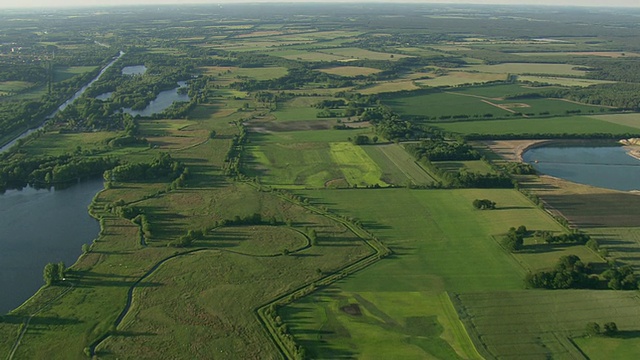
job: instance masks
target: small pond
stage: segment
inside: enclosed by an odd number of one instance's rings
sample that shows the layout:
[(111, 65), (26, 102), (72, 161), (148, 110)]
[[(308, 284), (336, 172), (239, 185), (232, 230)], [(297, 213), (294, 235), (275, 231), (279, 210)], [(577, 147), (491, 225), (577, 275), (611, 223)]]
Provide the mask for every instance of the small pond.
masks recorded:
[(571, 147), (550, 145), (529, 149), (523, 155), (523, 160), (533, 166), (538, 172), (548, 175), (578, 183), (604, 188), (626, 191), (635, 190), (640, 190), (640, 161), (628, 154), (627, 149), (621, 146), (579, 146)]
[(14, 309), (34, 294), (44, 283), (42, 273), (46, 263), (63, 261), (67, 266), (72, 265), (81, 254), (82, 244), (89, 244), (99, 235), (99, 222), (88, 215), (88, 207), (96, 193), (103, 189), (103, 179), (86, 180), (63, 190), (37, 190), (29, 187), (22, 190), (10, 190), (0, 196), (0, 286), (3, 290), (0, 294), (0, 315)]
[(125, 75), (140, 75), (144, 74), (147, 70), (146, 66), (142, 65), (137, 65), (133, 66), (127, 66), (122, 69), (122, 74)]

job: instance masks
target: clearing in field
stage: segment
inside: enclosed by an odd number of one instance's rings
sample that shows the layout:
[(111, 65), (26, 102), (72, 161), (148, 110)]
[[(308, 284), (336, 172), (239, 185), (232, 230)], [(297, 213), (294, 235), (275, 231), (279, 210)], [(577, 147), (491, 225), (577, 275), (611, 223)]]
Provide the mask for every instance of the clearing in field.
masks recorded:
[(381, 180), (383, 173), (379, 166), (373, 161), (361, 147), (348, 142), (333, 142), (329, 144), (330, 146), (330, 154), (333, 161), (339, 168), (347, 182), (352, 186), (387, 186), (388, 184)]
[(329, 74), (347, 77), (366, 76), (380, 72), (381, 70), (373, 68), (352, 66), (338, 66), (340, 67), (335, 67), (318, 70), (320, 71)]
[[(533, 229), (560, 230), (560, 225), (516, 191), (491, 189), (429, 190), (387, 189), (382, 190), (303, 191), (303, 196), (316, 199), (342, 214), (359, 219), (394, 251), (394, 255), (322, 291), (284, 308), (281, 314), (296, 338), (300, 340), (312, 357), (333, 358), (344, 356), (363, 358), (391, 357), (442, 358), (478, 358), (449, 301), (448, 293), (474, 293), (480, 291), (506, 291), (522, 289), (525, 271), (512, 256), (505, 252), (493, 238), (505, 233), (509, 227), (523, 225)], [(488, 198), (498, 203), (498, 209), (494, 211), (480, 211), (472, 209), (471, 202), (478, 198)], [(545, 255), (555, 258), (555, 253)]]
[(416, 185), (430, 184), (435, 182), (434, 178), (424, 169), (417, 163), (413, 156), (409, 155), (399, 144), (384, 144), (386, 145), (366, 146), (362, 147), (365, 151), (380, 167), (383, 173), (381, 179), (387, 183), (397, 185), (405, 185), (409, 183)]
[(518, 74), (534, 74), (557, 75), (561, 75), (584, 76), (587, 72), (583, 70), (578, 70), (574, 69), (579, 65), (565, 64), (553, 64), (531, 63), (502, 63), (504, 64), (488, 65), (474, 65), (467, 67), (467, 69), (487, 73)]
[(491, 73), (483, 73), (461, 72), (450, 72), (441, 76), (435, 76), (428, 79), (416, 80), (419, 85), (435, 87), (443, 87), (456, 86), (466, 84), (471, 84), (484, 83), (492, 81), (503, 81), (507, 79), (507, 74)]

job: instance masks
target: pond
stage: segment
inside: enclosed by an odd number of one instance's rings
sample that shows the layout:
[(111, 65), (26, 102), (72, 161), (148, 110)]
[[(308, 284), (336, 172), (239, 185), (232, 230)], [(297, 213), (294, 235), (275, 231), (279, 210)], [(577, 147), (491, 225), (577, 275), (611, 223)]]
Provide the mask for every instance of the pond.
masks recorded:
[(82, 182), (62, 190), (38, 190), (31, 188), (20, 190), (10, 190), (0, 196), (0, 286), (3, 290), (0, 296), (0, 315), (17, 307), (34, 294), (44, 283), (42, 274), (44, 266), (48, 263), (62, 261), (68, 266), (72, 265), (82, 253), (82, 244), (90, 244), (99, 234), (99, 223), (88, 215), (88, 207), (96, 193), (103, 189), (103, 179), (95, 179)]
[(579, 146), (571, 147), (550, 145), (529, 149), (523, 155), (523, 160), (533, 166), (538, 172), (548, 175), (578, 183), (604, 188), (625, 191), (640, 190), (640, 161), (627, 153), (627, 149), (621, 146)]
[(133, 66), (127, 66), (122, 69), (122, 74), (125, 75), (140, 75), (144, 74), (147, 70), (146, 66), (142, 65), (137, 65)]
[(179, 89), (186, 86), (186, 82), (182, 81), (178, 83), (179, 87), (173, 89), (160, 92), (156, 98), (152, 101), (149, 104), (144, 110), (133, 110), (129, 108), (122, 109), (123, 111), (135, 117), (136, 115), (145, 116), (150, 116), (162, 112), (168, 108), (175, 102), (188, 102), (190, 99), (188, 95), (179, 93)]

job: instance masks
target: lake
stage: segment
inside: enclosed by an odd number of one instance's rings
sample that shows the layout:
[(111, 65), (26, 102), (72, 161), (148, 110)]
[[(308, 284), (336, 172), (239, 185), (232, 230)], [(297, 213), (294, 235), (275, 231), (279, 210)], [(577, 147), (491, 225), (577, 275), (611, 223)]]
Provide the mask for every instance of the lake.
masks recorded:
[(88, 215), (88, 207), (96, 193), (103, 189), (103, 179), (95, 179), (81, 182), (63, 190), (38, 190), (31, 188), (20, 190), (10, 190), (0, 196), (0, 286), (3, 290), (0, 296), (0, 315), (17, 307), (34, 294), (44, 283), (42, 273), (46, 263), (63, 261), (67, 266), (72, 265), (82, 253), (81, 248), (83, 244), (90, 244), (99, 234), (99, 222)]
[(178, 87), (170, 90), (166, 90), (159, 93), (156, 99), (152, 100), (146, 108), (138, 111), (127, 108), (123, 109), (123, 111), (135, 117), (136, 115), (145, 116), (150, 116), (154, 114), (160, 113), (171, 106), (175, 102), (188, 102), (190, 99), (187, 94), (180, 94), (177, 90), (186, 86), (186, 82), (182, 81), (178, 83)]
[(626, 191), (635, 190), (640, 190), (640, 160), (629, 155), (624, 147), (618, 146), (595, 146), (591, 147), (585, 146), (567, 147), (557, 146), (543, 146), (527, 150), (523, 155), (523, 160), (533, 166), (538, 172), (548, 175), (578, 183), (604, 188)]

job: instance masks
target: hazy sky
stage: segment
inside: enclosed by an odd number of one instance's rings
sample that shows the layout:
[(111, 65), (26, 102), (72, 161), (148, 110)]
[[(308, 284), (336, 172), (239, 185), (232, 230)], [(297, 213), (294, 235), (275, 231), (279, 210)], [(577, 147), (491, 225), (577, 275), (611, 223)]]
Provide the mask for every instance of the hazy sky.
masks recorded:
[[(317, 2), (321, 3), (332, 2), (338, 3), (361, 2), (385, 2), (392, 3), (395, 1), (373, 0), (286, 0), (279, 1), (259, 0), (145, 0), (0, 0), (0, 8), (33, 7), (38, 7), (43, 8), (50, 7), (73, 6), (106, 6), (123, 5), (146, 4), (181, 4), (204, 3), (210, 4), (225, 3), (252, 2)], [(496, 4), (519, 5), (525, 4), (546, 5), (568, 5), (591, 6), (617, 6), (640, 7), (640, 0), (610, 0), (606, 1), (598, 0), (401, 0), (396, 2), (433, 3), (452, 3), (475, 4)]]

